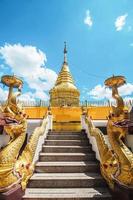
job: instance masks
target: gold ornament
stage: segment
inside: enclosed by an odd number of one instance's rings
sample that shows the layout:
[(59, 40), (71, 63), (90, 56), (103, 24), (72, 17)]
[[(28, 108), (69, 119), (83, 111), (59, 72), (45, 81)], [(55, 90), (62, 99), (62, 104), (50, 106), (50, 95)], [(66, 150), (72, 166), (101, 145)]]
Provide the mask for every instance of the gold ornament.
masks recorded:
[[(21, 92), (21, 88), (23, 83), (20, 79), (15, 76), (11, 76), (7, 75), (2, 77), (1, 82), (9, 87), (9, 92), (8, 96), (7, 103), (2, 107), (0, 116), (2, 121), (2, 125), (4, 126), (4, 131), (10, 136), (10, 140), (8, 144), (2, 149), (0, 151), (0, 192), (3, 192), (8, 190), (13, 186), (16, 184), (21, 183), (22, 187), (22, 189), (25, 189), (29, 178), (31, 177), (34, 171), (34, 165), (33, 160), (37, 145), (38, 141), (40, 135), (44, 133), (45, 129), (47, 123), (45, 119), (43, 121), (41, 126), (36, 128), (32, 135), (31, 135), (30, 139), (28, 143), (24, 149), (21, 155), (19, 157), (21, 147), (24, 143), (26, 134), (27, 126), (26, 113), (25, 115), (24, 110), (22, 107), (17, 101), (17, 96), (19, 96)], [(18, 91), (14, 93), (12, 88), (18, 88)]]
[(126, 81), (125, 82), (125, 77), (121, 76), (113, 76), (105, 81), (105, 85), (111, 88), (112, 88), (112, 97), (116, 100), (117, 106), (112, 106), (112, 111), (109, 116), (107, 126), (107, 132), (111, 148), (109, 148), (105, 141), (104, 135), (103, 134), (99, 129), (94, 127), (92, 123), (90, 118), (86, 118), (86, 119), (91, 136), (94, 136), (96, 139), (100, 157), (100, 162), (101, 172), (111, 188), (114, 188), (114, 183), (116, 182), (122, 185), (129, 187), (133, 187), (133, 154), (126, 145), (124, 141), (125, 137), (128, 132), (128, 127), (130, 124), (128, 113), (128, 111), (124, 109), (124, 102), (122, 98), (119, 94), (118, 91), (118, 87), (122, 86)]

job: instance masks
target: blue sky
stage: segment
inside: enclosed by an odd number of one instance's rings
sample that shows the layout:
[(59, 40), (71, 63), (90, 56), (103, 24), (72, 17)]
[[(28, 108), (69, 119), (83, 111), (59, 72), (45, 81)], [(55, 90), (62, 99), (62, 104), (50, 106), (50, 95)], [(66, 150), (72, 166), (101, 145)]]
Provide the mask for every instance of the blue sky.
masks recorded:
[[(48, 99), (48, 91), (53, 85), (56, 78), (56, 74), (60, 71), (63, 60), (63, 49), (64, 41), (67, 41), (68, 55), (68, 61), (71, 72), (75, 80), (77, 86), (81, 92), (81, 100), (88, 99), (97, 99), (110, 98), (111, 94), (109, 90), (105, 89), (103, 85), (105, 79), (113, 74), (118, 75), (125, 75), (128, 84), (120, 89), (121, 94), (126, 98), (132, 97), (133, 89), (133, 0), (57, 0), (0, 0), (0, 75), (16, 73), (15, 74), (22, 77), (24, 81), (23, 95), (23, 99), (32, 99), (37, 98)], [(0, 89), (0, 94), (1, 98), (5, 98), (6, 93), (1, 84)]]

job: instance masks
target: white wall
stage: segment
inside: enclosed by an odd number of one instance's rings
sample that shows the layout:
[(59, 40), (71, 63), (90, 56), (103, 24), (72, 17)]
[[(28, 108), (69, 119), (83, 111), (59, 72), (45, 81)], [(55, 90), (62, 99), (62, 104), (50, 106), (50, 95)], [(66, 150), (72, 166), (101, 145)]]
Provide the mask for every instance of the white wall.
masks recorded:
[[(33, 132), (35, 128), (41, 125), (42, 120), (38, 119), (39, 120), (27, 120), (28, 124), (27, 123), (27, 127), (28, 139), (29, 137)], [(6, 146), (8, 143), (10, 139), (10, 137), (4, 133), (1, 135), (0, 136), (0, 148)]]
[(107, 120), (92, 120), (93, 123), (95, 127), (106, 127), (107, 125)]
[[(94, 125), (96, 126), (94, 127), (106, 127), (107, 125), (107, 120), (92, 120)], [(126, 142), (127, 146), (131, 148), (131, 149), (133, 153), (133, 135), (129, 135), (129, 133), (126, 137)], [(108, 145), (110, 145), (108, 140), (108, 136), (106, 135), (105, 134), (105, 139)]]
[(27, 124), (28, 122), (27, 127), (28, 139), (31, 134), (32, 134), (36, 127), (39, 127), (41, 125), (42, 119), (39, 119), (35, 120), (37, 119), (33, 119), (31, 120), (27, 120)]

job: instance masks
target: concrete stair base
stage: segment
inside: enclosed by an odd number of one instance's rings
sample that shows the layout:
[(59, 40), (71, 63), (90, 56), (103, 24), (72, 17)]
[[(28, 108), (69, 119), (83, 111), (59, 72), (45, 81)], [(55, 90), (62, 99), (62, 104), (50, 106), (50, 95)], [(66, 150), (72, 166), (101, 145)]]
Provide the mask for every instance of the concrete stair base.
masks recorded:
[(58, 145), (70, 146), (77, 145), (78, 146), (79, 145), (88, 146), (88, 141), (86, 140), (63, 140), (59, 139), (61, 140), (45, 140), (45, 144), (48, 145), (56, 145), (60, 146)]
[(91, 147), (92, 146), (61, 146), (45, 145), (47, 146), (43, 146), (42, 151), (48, 153), (53, 153), (51, 152), (56, 153), (60, 153), (60, 152), (64, 153), (68, 152), (66, 153), (81, 153), (88, 152), (92, 152)]
[(60, 134), (56, 134), (54, 135), (48, 135), (47, 139), (50, 140), (75, 140), (86, 139), (85, 135), (75, 134), (74, 135), (72, 134), (65, 135), (67, 134), (63, 135), (62, 134), (58, 135)]
[(78, 188), (76, 189), (70, 188), (66, 190), (67, 189), (52, 188), (48, 189), (40, 188), (42, 189), (34, 188), (30, 189), (32, 188), (28, 189), (27, 189), (24, 197), (22, 197), (26, 200), (32, 199), (33, 200), (52, 200), (50, 199), (57, 200), (93, 200), (102, 200), (106, 199), (107, 200), (111, 200), (111, 196), (106, 188)]
[(40, 156), (39, 161), (45, 161), (43, 162), (47, 161), (45, 162), (53, 161), (57, 162), (58, 161), (66, 161), (70, 162), (73, 161), (71, 162), (76, 161), (89, 161), (87, 160), (92, 161), (96, 160), (95, 159), (95, 154), (93, 153), (40, 153)]
[(86, 134), (83, 132), (70, 132), (49, 132), (47, 137), (42, 148), (42, 152), (40, 152), (39, 160), (36, 164), (35, 168), (35, 172), (31, 178), (29, 182), (24, 196), (23, 197), (24, 200), (98, 200), (105, 200), (111, 200), (112, 198), (108, 190), (106, 183), (100, 174), (99, 166), (99, 162), (95, 159), (95, 154), (92, 150), (92, 147), (87, 138)]
[(35, 171), (37, 172), (44, 173), (42, 172), (49, 173), (76, 173), (81, 172), (79, 173), (86, 172), (94, 172), (99, 171), (99, 165), (97, 163), (93, 162), (39, 162), (36, 164)]
[(31, 188), (83, 188), (103, 186), (103, 187), (107, 185), (106, 184), (101, 175), (100, 175), (96, 173), (35, 173), (32, 177), (30, 182), (28, 186)]

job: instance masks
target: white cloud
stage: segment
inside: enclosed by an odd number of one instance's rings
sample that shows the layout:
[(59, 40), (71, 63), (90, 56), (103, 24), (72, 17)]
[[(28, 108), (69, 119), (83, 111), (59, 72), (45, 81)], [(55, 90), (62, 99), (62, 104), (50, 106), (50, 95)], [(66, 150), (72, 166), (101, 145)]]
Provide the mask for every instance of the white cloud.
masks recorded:
[(22, 77), (29, 87), (30, 88), (35, 90), (34, 97), (41, 98), (48, 98), (47, 94), (45, 92), (51, 89), (53, 86), (57, 77), (57, 75), (54, 71), (50, 69), (45, 67), (45, 64), (47, 60), (46, 57), (45, 53), (33, 46), (27, 45), (23, 46), (20, 44), (13, 44), (15, 45), (6, 44), (5, 46), (1, 47), (0, 48), (0, 53), (1, 57), (7, 65), (11, 68), (11, 72), (18, 76)]
[(47, 94), (43, 92), (39, 91), (38, 93), (38, 91), (34, 93), (29, 92), (22, 94), (19, 98), (20, 101), (35, 101), (35, 98), (36, 100), (39, 96), (39, 99), (47, 101), (49, 98)]
[(133, 93), (133, 84), (129, 83), (126, 84), (119, 88), (119, 91), (122, 96), (132, 95)]
[(34, 92), (33, 94), (30, 92), (26, 92), (28, 93), (25, 93), (19, 96), (18, 99), (21, 101), (28, 101), (26, 102), (31, 101), (35, 101), (34, 94), (33, 96)]
[(47, 101), (49, 98), (49, 96), (45, 93), (40, 91), (36, 91), (38, 92), (34, 93), (34, 98), (37, 98), (39, 96), (40, 99), (43, 100)]
[[(107, 98), (112, 100), (112, 93), (110, 89), (105, 87), (106, 86), (103, 86), (99, 84), (100, 85), (95, 86), (88, 94), (92, 97), (91, 98), (95, 99), (99, 99), (99, 100)], [(133, 84), (129, 83), (128, 83), (124, 85), (119, 88), (118, 88), (120, 95), (125, 96), (132, 95), (133, 93)]]
[(88, 94), (94, 99), (99, 99), (100, 100), (106, 98), (111, 98), (111, 90), (108, 89), (110, 88), (106, 88), (106, 87), (99, 84), (100, 85), (96, 85)]
[(133, 101), (133, 97), (127, 96), (125, 97), (124, 98), (125, 103), (126, 102)]
[[(28, 92), (24, 93), (18, 97), (18, 100), (20, 100), (20, 102), (28, 102), (26, 103), (30, 102), (29, 103), (31, 102), (36, 103), (36, 99), (39, 97), (40, 100), (47, 101), (49, 99), (48, 95), (43, 92), (37, 92), (33, 93), (31, 92)], [(0, 102), (2, 101), (6, 101), (8, 96), (8, 90), (5, 90), (5, 88), (0, 87)]]
[(115, 23), (116, 31), (121, 31), (126, 23), (126, 19), (128, 15), (129, 14), (127, 14), (117, 17)]
[(5, 101), (7, 99), (8, 91), (7, 92), (4, 88), (0, 87), (0, 101)]
[(91, 18), (90, 11), (88, 9), (86, 12), (86, 16), (84, 20), (84, 23), (90, 27), (93, 25), (92, 16)]

